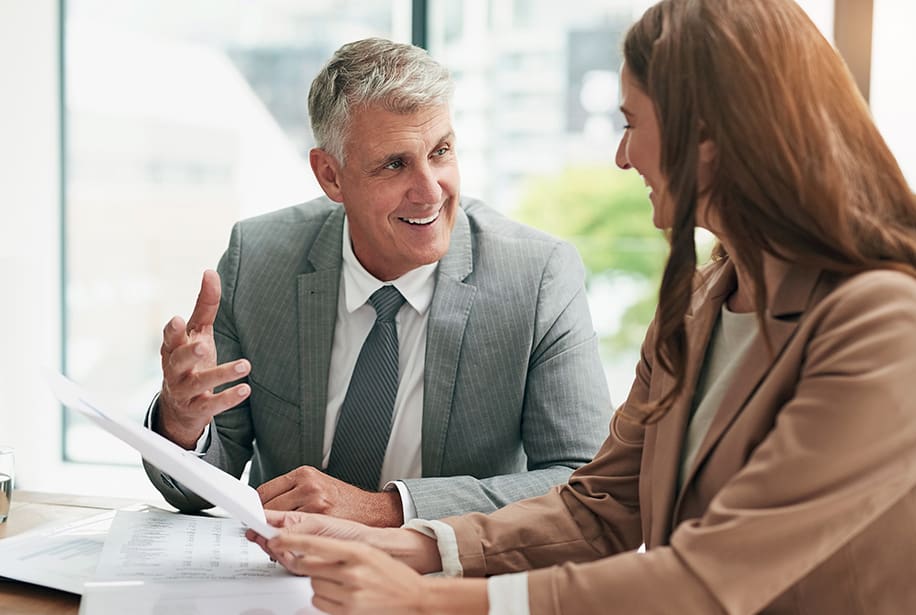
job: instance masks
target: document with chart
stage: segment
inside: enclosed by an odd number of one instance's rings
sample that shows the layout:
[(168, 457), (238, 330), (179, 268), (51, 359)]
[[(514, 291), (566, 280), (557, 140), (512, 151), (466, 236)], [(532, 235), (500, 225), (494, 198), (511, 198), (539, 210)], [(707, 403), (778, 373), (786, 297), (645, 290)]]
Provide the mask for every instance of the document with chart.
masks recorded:
[(291, 575), (270, 559), (257, 545), (246, 540), (242, 528), (232, 519), (152, 511), (118, 511), (111, 525), (92, 581), (85, 584), (80, 609), (80, 615), (160, 615), (164, 613), (192, 613), (196, 615), (250, 615), (254, 613), (309, 615), (321, 613), (311, 605), (312, 593), (310, 579)]
[(85, 519), (59, 524), (41, 526), (23, 534), (3, 539), (0, 543), (0, 576), (78, 594), (83, 593), (83, 584), (93, 576), (115, 511), (108, 511)]

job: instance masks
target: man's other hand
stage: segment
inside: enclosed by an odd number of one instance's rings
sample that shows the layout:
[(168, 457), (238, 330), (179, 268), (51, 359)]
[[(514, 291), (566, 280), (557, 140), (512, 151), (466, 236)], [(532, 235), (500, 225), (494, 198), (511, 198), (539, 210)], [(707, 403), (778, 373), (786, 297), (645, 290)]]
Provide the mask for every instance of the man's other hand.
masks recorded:
[(397, 527), (403, 524), (403, 512), (400, 497), (396, 490), (375, 493), (366, 491), (330, 476), (311, 466), (300, 467), (263, 484), (256, 489), (265, 508), (276, 510), (313, 512), (358, 521), (367, 525), (379, 527)]

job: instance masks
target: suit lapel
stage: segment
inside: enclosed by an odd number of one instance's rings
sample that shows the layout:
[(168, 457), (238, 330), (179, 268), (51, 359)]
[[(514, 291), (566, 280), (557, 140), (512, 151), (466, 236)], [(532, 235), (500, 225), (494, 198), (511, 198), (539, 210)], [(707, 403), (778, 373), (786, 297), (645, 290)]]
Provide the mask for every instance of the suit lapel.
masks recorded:
[(328, 374), (336, 316), (341, 269), (342, 239), (344, 211), (341, 206), (329, 216), (319, 232), (309, 254), (309, 262), (314, 271), (298, 275), (298, 308), (300, 396), (300, 405), (302, 413), (301, 434), (302, 449), (300, 457), (304, 464), (320, 467), (322, 460), (324, 429), (327, 401)]
[[(698, 468), (723, 436), (731, 424), (740, 413), (755, 390), (769, 371), (798, 327), (797, 318), (788, 318), (804, 312), (818, 278), (818, 271), (792, 268), (782, 281), (774, 294), (765, 317), (766, 329), (770, 339), (771, 351), (762, 335), (756, 336), (736, 370), (734, 378), (723, 398), (697, 453), (684, 481), (685, 488), (693, 480)], [(679, 498), (673, 511), (675, 518), (682, 498)]]
[[(677, 492), (678, 477), (684, 439), (692, 408), (693, 395), (681, 395), (657, 425), (655, 466), (653, 474), (652, 503), (652, 519), (654, 520), (648, 545), (655, 546), (666, 543), (671, 530), (673, 505)], [(685, 318), (688, 346), (687, 367), (685, 390), (691, 391), (695, 388), (711, 334), (723, 302), (736, 286), (734, 266), (728, 261), (722, 267), (712, 273), (710, 278), (703, 283), (705, 288), (695, 293), (695, 298)], [(673, 377), (657, 367), (661, 374), (658, 390), (653, 391), (653, 399), (661, 396), (673, 386)], [(661, 524), (656, 520), (665, 520)]]
[(427, 327), (422, 428), (422, 472), (425, 477), (441, 475), (443, 454), (457, 375), (458, 364), (463, 337), (477, 288), (462, 281), (473, 271), (473, 259), (469, 221), (463, 209), (459, 208), (451, 235), (449, 250), (439, 262), (435, 293), (431, 304)]

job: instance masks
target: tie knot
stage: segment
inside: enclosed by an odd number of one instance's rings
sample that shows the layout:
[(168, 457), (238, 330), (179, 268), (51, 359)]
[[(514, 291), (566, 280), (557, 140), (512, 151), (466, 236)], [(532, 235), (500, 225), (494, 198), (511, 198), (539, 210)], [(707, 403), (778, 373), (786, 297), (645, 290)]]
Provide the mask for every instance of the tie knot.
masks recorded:
[(393, 321), (396, 314), (405, 301), (405, 299), (395, 287), (390, 285), (386, 285), (381, 287), (371, 295), (368, 301), (376, 311), (377, 315), (377, 321), (388, 322)]

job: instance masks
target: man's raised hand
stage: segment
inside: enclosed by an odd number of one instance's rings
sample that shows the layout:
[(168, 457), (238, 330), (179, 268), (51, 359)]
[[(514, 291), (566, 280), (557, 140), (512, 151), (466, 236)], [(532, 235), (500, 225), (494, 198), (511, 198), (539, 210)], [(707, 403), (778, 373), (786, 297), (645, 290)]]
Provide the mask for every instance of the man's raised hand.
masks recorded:
[(200, 292), (191, 316), (186, 324), (180, 316), (174, 317), (165, 325), (160, 353), (163, 375), (163, 383), (159, 398), (158, 419), (155, 430), (186, 449), (193, 449), (202, 432), (213, 416), (235, 406), (250, 395), (249, 384), (239, 384), (217, 393), (212, 392), (215, 387), (240, 379), (250, 373), (250, 363), (244, 358), (218, 366), (213, 327), (219, 305), (221, 292), (219, 276), (215, 271), (206, 270), (203, 275)]

